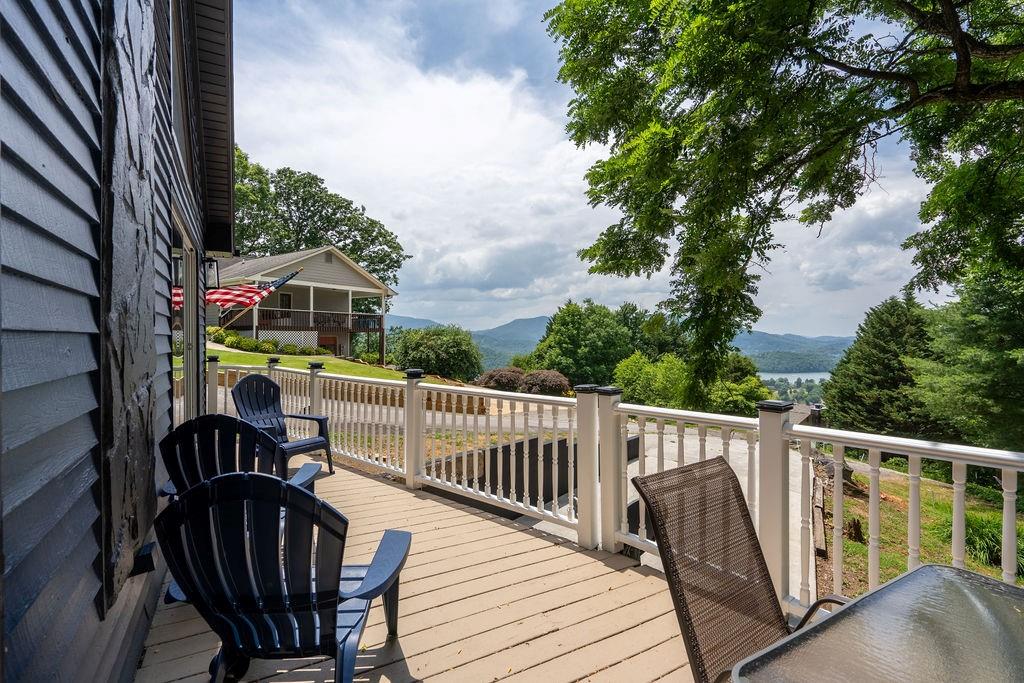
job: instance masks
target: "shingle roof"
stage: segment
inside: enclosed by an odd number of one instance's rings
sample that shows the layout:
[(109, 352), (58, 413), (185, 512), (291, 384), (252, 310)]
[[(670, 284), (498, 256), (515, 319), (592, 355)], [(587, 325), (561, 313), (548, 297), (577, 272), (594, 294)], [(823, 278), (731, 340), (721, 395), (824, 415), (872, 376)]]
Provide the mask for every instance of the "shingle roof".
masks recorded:
[(324, 250), (330, 247), (319, 247), (299, 251), (261, 257), (236, 257), (220, 260), (220, 277), (225, 280), (254, 276), (283, 266), (287, 264)]

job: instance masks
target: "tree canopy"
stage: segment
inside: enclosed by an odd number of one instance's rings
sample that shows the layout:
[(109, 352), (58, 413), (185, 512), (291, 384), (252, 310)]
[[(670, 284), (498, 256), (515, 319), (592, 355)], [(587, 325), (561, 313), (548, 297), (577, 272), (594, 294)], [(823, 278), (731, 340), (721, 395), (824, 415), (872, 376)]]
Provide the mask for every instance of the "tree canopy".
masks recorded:
[(911, 395), (910, 390), (915, 383), (907, 360), (912, 357), (918, 358), (927, 353), (929, 338), (925, 328), (925, 311), (913, 298), (890, 297), (868, 311), (863, 321), (858, 327), (856, 339), (835, 367), (830, 378), (824, 385), (825, 418), (830, 426), (836, 428), (909, 437), (936, 437), (937, 427), (925, 414), (923, 405)]
[(960, 299), (927, 313), (927, 329), (930, 334), (929, 354), (910, 360), (910, 366), (915, 382), (910, 392), (936, 420), (952, 426), (972, 445), (1024, 451), (1024, 274), (989, 267), (972, 270), (957, 289)]
[(285, 167), (270, 171), (252, 160), (236, 144), (235, 151), (235, 220), (236, 240), (243, 255), (263, 256), (331, 245), (337, 247), (385, 284), (395, 285), (402, 263), (410, 257), (403, 249), (396, 236), (379, 221), (367, 215), (364, 207), (328, 189), (324, 179), (314, 174)]
[(480, 352), (468, 331), (455, 325), (448, 325), (414, 329), (403, 329), (390, 343), (394, 360), (400, 367), (421, 369), (427, 373), (468, 382), (475, 379), (482, 371), (482, 360)]
[(760, 271), (777, 245), (771, 226), (792, 216), (812, 226), (827, 223), (837, 209), (849, 207), (880, 177), (875, 155), (880, 140), (891, 136), (908, 141), (918, 173), (932, 185), (920, 217), (930, 226), (908, 239), (918, 270), (913, 284), (926, 288), (960, 280), (971, 264), (994, 260), (1020, 270), (1024, 263), (1024, 51), (1024, 4), (1011, 0), (857, 0), (851, 2), (787, 0), (564, 0), (547, 14), (549, 32), (561, 43), (561, 79), (574, 88), (567, 129), (576, 144), (603, 143), (609, 152), (587, 172), (590, 200), (619, 208), (623, 216), (581, 253), (594, 272), (647, 277), (670, 264), (674, 285), (665, 306), (682, 319), (689, 337), (696, 392), (707, 391), (734, 335), (761, 315), (754, 302)]
[(587, 299), (580, 303), (569, 301), (558, 309), (548, 322), (544, 335), (532, 353), (525, 357), (516, 357), (513, 362), (520, 363), (526, 370), (539, 369), (556, 370), (566, 376), (572, 384), (589, 383), (605, 384), (611, 381), (615, 366), (632, 352), (630, 333), (617, 316), (607, 307)]

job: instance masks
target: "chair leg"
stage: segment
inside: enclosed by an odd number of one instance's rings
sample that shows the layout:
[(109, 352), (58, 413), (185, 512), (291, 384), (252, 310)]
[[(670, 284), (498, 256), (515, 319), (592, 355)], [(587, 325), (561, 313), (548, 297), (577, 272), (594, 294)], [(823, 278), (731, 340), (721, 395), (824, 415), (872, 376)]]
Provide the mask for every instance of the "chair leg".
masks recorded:
[(335, 683), (351, 683), (354, 679), (356, 661), (358, 653), (358, 644), (360, 633), (351, 633), (343, 642), (339, 642), (336, 656), (335, 671)]
[(209, 666), (209, 671), (212, 683), (220, 683), (230, 681), (239, 681), (249, 669), (250, 658), (232, 649), (228, 649), (222, 646), (218, 654), (213, 657)]
[(397, 577), (389, 589), (384, 593), (382, 597), (388, 631), (389, 638), (397, 638), (398, 634), (399, 587), (400, 582)]
[(329, 472), (329, 474), (333, 475), (335, 471), (333, 461), (331, 450), (330, 446), (328, 441), (328, 445), (325, 449), (325, 458), (326, 456)]

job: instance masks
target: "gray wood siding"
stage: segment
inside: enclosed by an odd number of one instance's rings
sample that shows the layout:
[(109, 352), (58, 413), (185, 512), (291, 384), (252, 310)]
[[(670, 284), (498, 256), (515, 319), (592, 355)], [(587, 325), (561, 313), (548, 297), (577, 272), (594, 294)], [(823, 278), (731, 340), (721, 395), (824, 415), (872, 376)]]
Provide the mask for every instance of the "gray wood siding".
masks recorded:
[[(139, 263), (149, 285), (135, 293), (137, 320), (146, 343), (130, 375), (109, 369), (122, 395), (143, 394), (153, 397), (137, 416), (151, 449), (171, 424), (170, 290), (171, 282), (171, 206), (174, 202), (196, 244), (203, 244), (200, 200), (190, 192), (172, 146), (168, 97), (166, 3), (151, 5), (140, 0), (5, 0), (2, 6), (0, 129), (0, 387), (0, 500), (3, 512), (4, 676), (7, 680), (130, 681), (160, 586), (160, 572), (117, 581), (115, 598), (101, 619), (103, 550), (102, 546), (100, 444), (101, 331), (102, 213), (104, 128), (102, 99), (104, 26), (130, 31), (132, 40), (121, 41), (138, 78), (131, 102), (118, 101), (117, 112), (135, 118), (113, 138), (116, 147), (146, 141), (135, 148), (153, 156), (133, 196), (135, 215), (121, 223), (115, 208), (115, 234), (128, 224), (143, 226), (145, 239), (130, 242), (151, 251)], [(144, 467), (131, 466), (125, 474), (153, 486), (151, 450)], [(155, 53), (155, 78), (148, 70), (148, 54)], [(130, 320), (131, 312), (121, 308), (116, 312)], [(149, 520), (138, 519), (146, 534)]]
[(330, 264), (325, 261), (325, 254), (321, 253), (304, 259), (294, 264), (267, 273), (267, 277), (282, 277), (302, 266), (303, 270), (296, 278), (297, 280), (341, 286), (379, 289), (378, 285), (367, 278), (335, 255)]

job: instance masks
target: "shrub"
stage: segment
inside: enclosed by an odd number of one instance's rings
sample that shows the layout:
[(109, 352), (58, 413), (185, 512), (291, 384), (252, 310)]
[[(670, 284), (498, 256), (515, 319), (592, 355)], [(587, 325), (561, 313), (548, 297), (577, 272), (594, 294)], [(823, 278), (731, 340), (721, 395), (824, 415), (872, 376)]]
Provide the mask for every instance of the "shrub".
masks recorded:
[(255, 339), (242, 337), (244, 338), (239, 338), (237, 348), (243, 351), (252, 352), (259, 352), (260, 343)]
[(226, 347), (236, 349), (240, 348), (240, 343), (242, 338), (236, 335), (234, 336), (230, 336), (225, 339), (224, 344)]
[(522, 392), (526, 374), (523, 369), (516, 367), (505, 367), (490, 370), (482, 374), (473, 384), (495, 390), (513, 392)]
[(298, 355), (310, 356), (315, 355), (316, 350), (314, 347), (304, 346), (298, 349)]
[(208, 337), (210, 337), (220, 332), (222, 332), (225, 330), (221, 327), (217, 326), (206, 326), (206, 333)]
[(280, 353), (286, 355), (297, 355), (299, 352), (297, 345), (293, 344), (284, 344), (279, 349)]
[(426, 328), (405, 330), (398, 336), (394, 349), (394, 357), (397, 364), (407, 368), (419, 368), (430, 374), (466, 381), (470, 381), (482, 372), (482, 358), (479, 350), (468, 331), (456, 326), (436, 326)]
[(259, 352), (266, 354), (274, 354), (277, 350), (277, 345), (268, 341), (264, 341), (259, 344)]
[(369, 364), (377, 364), (378, 360), (378, 353), (375, 351), (371, 352), (366, 352), (362, 353), (357, 357), (363, 362)]
[(220, 344), (224, 344), (227, 338), (225, 331), (219, 329), (213, 333), (208, 335), (208, 337), (212, 342)]
[(319, 346), (315, 350), (317, 355), (333, 355), (333, 351), (325, 347)]
[[(965, 515), (965, 546), (968, 554), (977, 562), (996, 567), (1002, 566), (1002, 515), (997, 512), (988, 513), (967, 511)], [(1024, 577), (1024, 538), (1018, 525), (1017, 543), (1016, 572), (1017, 577)], [(952, 517), (942, 520), (940, 529), (944, 540), (948, 542), (952, 540)]]
[(566, 396), (570, 394), (572, 389), (568, 379), (558, 371), (552, 370), (535, 370), (525, 375), (523, 379), (523, 391), (527, 393), (554, 396)]

